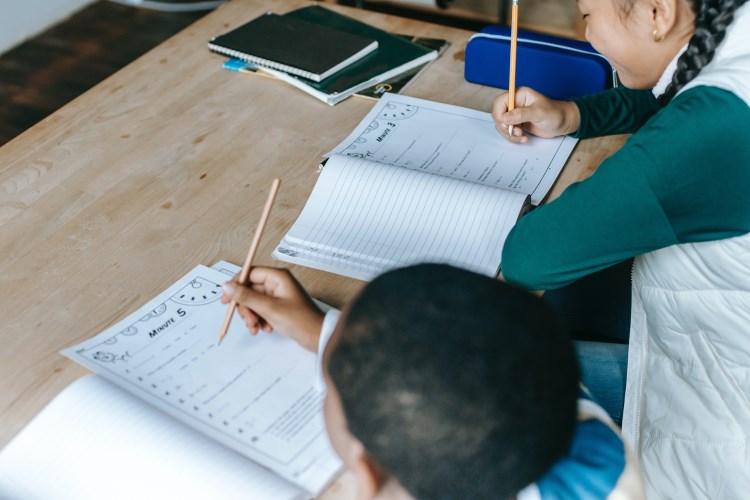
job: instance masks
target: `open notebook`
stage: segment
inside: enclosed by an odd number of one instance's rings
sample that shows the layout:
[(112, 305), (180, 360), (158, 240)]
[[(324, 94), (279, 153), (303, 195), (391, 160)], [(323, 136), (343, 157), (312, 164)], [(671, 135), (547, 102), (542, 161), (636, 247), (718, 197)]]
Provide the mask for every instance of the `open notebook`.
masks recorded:
[(386, 94), (344, 141), (333, 149), (300, 216), (272, 254), (278, 259), (365, 280), (389, 269), (422, 262), (448, 263), (493, 277), (499, 270), (503, 244), (510, 230), (531, 203), (538, 204), (547, 194), (576, 144), (576, 140), (569, 137), (546, 139), (530, 137), (527, 144), (513, 144), (501, 137), (488, 113), (405, 96)]
[(323, 393), (319, 390), (316, 357), (282, 335), (248, 335), (244, 323), (236, 316), (221, 347), (215, 344), (227, 307), (219, 302), (221, 284), (240, 269), (230, 264), (218, 263), (219, 270), (199, 266), (140, 309), (98, 335), (62, 353), (98, 374), (80, 379), (65, 389), (0, 453), (0, 498), (92, 499), (97, 498), (246, 498), (269, 500), (303, 499), (317, 496), (343, 467), (328, 442), (322, 415)]

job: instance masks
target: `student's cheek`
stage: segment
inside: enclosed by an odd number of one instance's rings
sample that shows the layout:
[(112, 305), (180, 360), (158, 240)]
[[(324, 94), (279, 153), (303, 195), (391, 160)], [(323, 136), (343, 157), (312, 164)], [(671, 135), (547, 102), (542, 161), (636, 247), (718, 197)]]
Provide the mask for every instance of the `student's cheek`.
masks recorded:
[(602, 39), (599, 35), (599, 30), (595, 22), (590, 22), (586, 24), (585, 35), (586, 40), (591, 44), (594, 49), (608, 59), (610, 58), (609, 51), (606, 43), (606, 39)]
[(620, 75), (628, 70), (622, 64), (623, 55), (617, 44), (617, 40), (611, 40), (615, 35), (610, 27), (610, 36), (601, 36), (601, 27), (593, 23), (588, 23), (586, 29), (586, 39), (596, 51), (603, 55), (608, 61), (617, 71)]

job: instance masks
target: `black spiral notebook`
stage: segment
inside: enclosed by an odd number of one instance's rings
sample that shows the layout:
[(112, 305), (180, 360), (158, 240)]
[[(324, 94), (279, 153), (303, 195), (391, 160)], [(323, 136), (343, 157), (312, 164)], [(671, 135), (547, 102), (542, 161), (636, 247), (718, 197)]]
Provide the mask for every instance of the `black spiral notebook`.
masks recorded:
[(361, 36), (292, 17), (267, 13), (225, 34), (213, 38), (209, 43), (209, 50), (225, 55), (241, 59), (259, 66), (278, 70), (318, 82), (348, 66), (378, 48), (378, 43), (375, 39)]

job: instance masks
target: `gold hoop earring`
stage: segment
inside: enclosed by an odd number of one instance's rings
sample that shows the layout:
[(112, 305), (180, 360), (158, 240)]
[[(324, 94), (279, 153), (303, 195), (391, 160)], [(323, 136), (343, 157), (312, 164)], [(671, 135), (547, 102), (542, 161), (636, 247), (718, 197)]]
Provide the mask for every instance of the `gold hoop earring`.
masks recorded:
[(658, 35), (658, 31), (656, 30), (653, 31), (653, 36), (654, 42), (658, 43), (664, 40), (665, 38), (665, 36), (664, 35), (660, 36)]

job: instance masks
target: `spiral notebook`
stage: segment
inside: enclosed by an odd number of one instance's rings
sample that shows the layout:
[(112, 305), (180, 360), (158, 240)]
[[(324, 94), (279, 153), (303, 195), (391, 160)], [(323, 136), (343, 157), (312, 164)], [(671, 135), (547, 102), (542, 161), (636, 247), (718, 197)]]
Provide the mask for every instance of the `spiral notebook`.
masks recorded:
[(278, 70), (317, 82), (321, 81), (357, 61), (378, 48), (378, 43), (375, 39), (339, 30), (323, 25), (292, 17), (267, 13), (227, 33), (213, 38), (208, 46), (211, 51), (246, 61), (267, 68)]
[(331, 10), (314, 4), (285, 13), (284, 17), (301, 20), (377, 40), (379, 45), (377, 50), (321, 82), (316, 82), (281, 71), (268, 68), (262, 70), (330, 105), (334, 105), (356, 93), (402, 74), (437, 58), (438, 52), (437, 48), (423, 46)]

